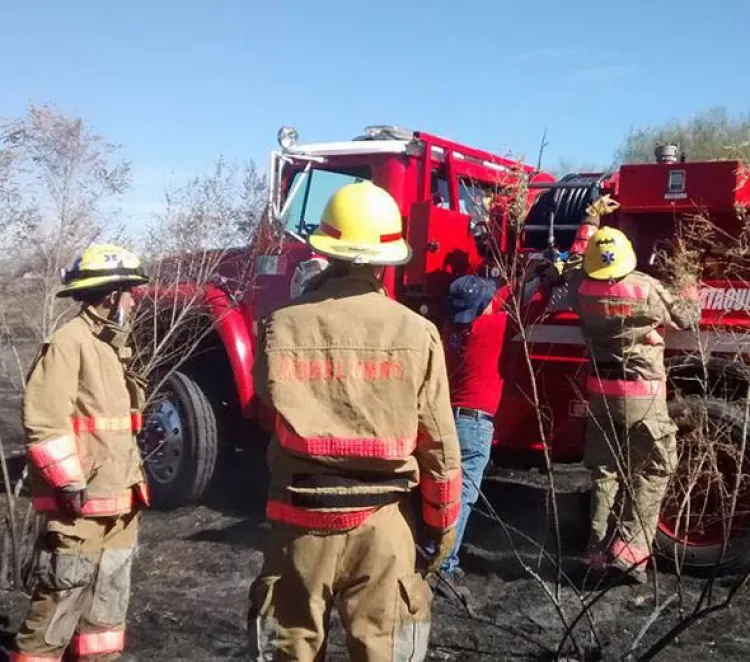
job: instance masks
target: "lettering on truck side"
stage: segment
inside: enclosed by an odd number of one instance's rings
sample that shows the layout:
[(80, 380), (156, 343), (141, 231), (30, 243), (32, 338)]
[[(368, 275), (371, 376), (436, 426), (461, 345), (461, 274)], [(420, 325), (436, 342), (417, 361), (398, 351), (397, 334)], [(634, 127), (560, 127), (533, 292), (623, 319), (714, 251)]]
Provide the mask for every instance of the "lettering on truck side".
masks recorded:
[(707, 287), (700, 289), (700, 302), (703, 310), (737, 311), (750, 308), (750, 288), (730, 289)]

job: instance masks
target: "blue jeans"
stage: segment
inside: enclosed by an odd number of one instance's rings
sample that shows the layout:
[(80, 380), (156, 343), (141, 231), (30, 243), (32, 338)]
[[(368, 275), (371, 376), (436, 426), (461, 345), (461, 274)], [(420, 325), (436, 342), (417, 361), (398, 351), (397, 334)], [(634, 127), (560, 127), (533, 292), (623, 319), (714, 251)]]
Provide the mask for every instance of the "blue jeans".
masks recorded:
[(449, 556), (441, 567), (441, 571), (450, 573), (455, 571), (459, 566), (458, 554), (472, 508), (478, 499), (483, 474), (489, 460), (494, 429), (493, 421), (475, 419), (456, 415), (455, 419), (461, 452), (462, 474), (462, 487), (460, 512), (457, 524), (455, 545)]

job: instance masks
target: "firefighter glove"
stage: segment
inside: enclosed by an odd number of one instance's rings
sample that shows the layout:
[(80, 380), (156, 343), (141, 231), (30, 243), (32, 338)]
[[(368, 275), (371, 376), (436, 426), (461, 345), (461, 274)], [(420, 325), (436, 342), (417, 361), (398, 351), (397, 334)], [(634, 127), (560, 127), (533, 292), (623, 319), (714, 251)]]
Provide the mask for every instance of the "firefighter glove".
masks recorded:
[(87, 500), (87, 492), (86, 488), (79, 488), (73, 486), (69, 487), (61, 488), (55, 491), (55, 497), (60, 511), (65, 515), (72, 517), (79, 517), (83, 516), (83, 508)]
[(431, 552), (430, 557), (426, 560), (423, 572), (425, 576), (436, 572), (451, 553), (456, 540), (456, 526), (446, 530), (440, 530), (430, 529), (428, 536), (428, 547)]
[(619, 203), (611, 198), (609, 194), (607, 194), (599, 198), (586, 207), (586, 215), (591, 216), (600, 217), (614, 212), (620, 207)]

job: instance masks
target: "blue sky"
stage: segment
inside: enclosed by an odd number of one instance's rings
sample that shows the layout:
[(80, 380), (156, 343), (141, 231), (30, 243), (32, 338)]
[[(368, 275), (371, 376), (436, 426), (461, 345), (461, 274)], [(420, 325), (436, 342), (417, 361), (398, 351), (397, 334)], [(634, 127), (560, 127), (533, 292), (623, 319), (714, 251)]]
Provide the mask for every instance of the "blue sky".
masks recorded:
[(607, 163), (629, 129), (685, 117), (714, 105), (725, 105), (731, 113), (750, 110), (745, 41), (750, 18), (750, 3), (740, 0), (702, 1), (631, 0), (625, 4), (583, 0), (522, 2), (425, 0), (375, 2), (280, 0), (130, 0), (126, 2), (0, 0), (0, 117), (22, 114), (28, 102), (52, 102), (68, 113), (81, 115), (98, 132), (121, 145), (134, 167), (134, 187), (124, 201), (130, 216), (143, 216), (161, 206), (165, 184), (208, 169), (217, 155), (254, 160), (264, 168), (279, 125), (294, 124), (305, 141), (348, 139), (370, 123), (393, 123), (420, 129), (501, 153), (525, 154), (534, 161), (545, 124), (549, 133), (545, 162), (552, 167), (562, 158), (588, 163)]

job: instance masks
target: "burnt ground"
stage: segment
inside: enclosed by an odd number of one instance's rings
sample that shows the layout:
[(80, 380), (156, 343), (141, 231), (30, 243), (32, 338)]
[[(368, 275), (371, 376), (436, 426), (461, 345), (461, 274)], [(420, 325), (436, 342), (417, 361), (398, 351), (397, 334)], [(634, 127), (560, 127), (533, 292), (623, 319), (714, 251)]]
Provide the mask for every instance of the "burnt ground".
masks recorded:
[[(266, 531), (260, 499), (247, 496), (257, 487), (250, 479), (249, 458), (238, 457), (204, 505), (167, 512), (148, 511), (144, 517), (139, 552), (134, 569), (127, 649), (141, 660), (247, 660), (244, 626), (247, 590), (262, 561), (262, 542)], [(536, 472), (502, 470), (486, 478), (484, 494), (505, 523), (521, 532), (514, 534), (488, 514), (488, 506), (483, 504), (470, 522), (463, 559), (472, 600), (468, 608), (458, 600), (435, 596), (430, 659), (450, 661), (553, 660), (565, 628), (554, 602), (556, 573), (550, 563), (540, 560), (540, 545), (554, 556), (556, 548), (554, 531), (549, 514), (547, 478)], [(690, 610), (707, 581), (703, 579), (683, 577), (680, 581), (668, 572), (659, 575), (659, 603), (672, 602), (655, 618), (654, 586), (621, 586), (607, 590), (590, 612), (591, 624), (584, 616), (576, 629), (576, 638), (587, 659), (621, 660), (646, 622), (651, 622), (637, 653), (641, 654)], [(589, 585), (580, 593), (584, 568), (580, 558), (587, 533), (587, 476), (579, 467), (558, 467), (556, 477), (564, 572), (571, 580), (563, 582), (558, 603), (570, 623), (581, 610), (581, 600), (589, 601), (603, 592)], [(741, 589), (730, 608), (711, 615), (688, 628), (655, 659), (662, 660), (746, 660), (750, 655), (750, 636), (746, 626), (750, 605), (750, 592)], [(19, 451), (18, 400), (8, 389), (0, 394), (0, 432), (9, 455)], [(6, 644), (22, 619), (28, 600), (21, 592), (0, 591), (0, 624)], [(346, 660), (343, 634), (335, 618), (326, 660)], [(714, 593), (719, 599), (734, 579), (730, 577), (717, 580)], [(562, 659), (581, 659), (581, 655), (565, 645)], [(22, 462), (12, 458), (11, 469), (18, 473)]]

